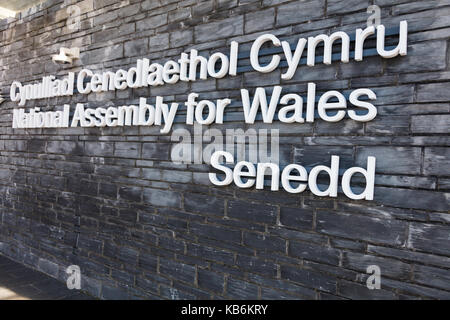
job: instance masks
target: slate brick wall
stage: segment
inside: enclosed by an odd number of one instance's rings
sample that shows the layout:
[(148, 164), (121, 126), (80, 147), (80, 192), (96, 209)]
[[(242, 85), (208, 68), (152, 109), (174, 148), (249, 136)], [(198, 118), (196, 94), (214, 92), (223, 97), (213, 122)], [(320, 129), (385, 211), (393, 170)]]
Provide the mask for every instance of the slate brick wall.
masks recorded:
[[(332, 0), (291, 1), (283, 0), (145, 0), (85, 0), (76, 3), (81, 13), (80, 29), (75, 31), (67, 27), (68, 5), (77, 1), (51, 0), (22, 14), (19, 18), (0, 21), (0, 86), (5, 96), (13, 79), (26, 83), (49, 74), (65, 75), (85, 67), (98, 71), (131, 67), (138, 58), (146, 57), (156, 62), (163, 62), (193, 48), (206, 56), (216, 51), (226, 50), (232, 40), (239, 41), (242, 52), (248, 52), (252, 41), (265, 31), (289, 40), (341, 30), (351, 32), (367, 23), (366, 8), (373, 3), (381, 6), (383, 25), (395, 28), (402, 19), (409, 22), (409, 56), (386, 60), (373, 56), (360, 63), (321, 65), (311, 68), (301, 67), (292, 80), (280, 82), (280, 69), (265, 75), (254, 72), (239, 72), (236, 77), (148, 88), (30, 101), (26, 107), (83, 103), (93, 106), (130, 104), (140, 97), (164, 96), (167, 101), (185, 101), (187, 94), (195, 90), (204, 98), (239, 98), (239, 89), (282, 84), (287, 91), (305, 94), (307, 81), (315, 81), (320, 91), (369, 87), (377, 93), (378, 116), (374, 121), (363, 124), (348, 120), (333, 125), (318, 120), (313, 124), (291, 125), (257, 123), (254, 128), (280, 128), (280, 159), (283, 164), (294, 162), (309, 165), (329, 162), (331, 154), (341, 156), (346, 166), (363, 165), (368, 155), (377, 157), (375, 201), (353, 201), (341, 195), (337, 199), (315, 197), (308, 191), (300, 195), (276, 192), (214, 187), (208, 182), (206, 165), (175, 165), (170, 160), (170, 135), (160, 135), (155, 127), (133, 127), (12, 130), (12, 111), (17, 105), (8, 99), (0, 109), (0, 253), (64, 281), (66, 267), (75, 263), (82, 268), (82, 288), (101, 298), (130, 298), (171, 299), (197, 298), (274, 299), (385, 299), (450, 299), (450, 217), (449, 213), (450, 165), (449, 137), (450, 63), (449, 57), (450, 1), (373, 0), (350, 1)], [(50, 58), (61, 46), (81, 48), (81, 60), (70, 66), (55, 65)], [(368, 290), (365, 286), (367, 265), (380, 265), (382, 275), (381, 290)], [(242, 119), (224, 123), (219, 129), (243, 127)]]

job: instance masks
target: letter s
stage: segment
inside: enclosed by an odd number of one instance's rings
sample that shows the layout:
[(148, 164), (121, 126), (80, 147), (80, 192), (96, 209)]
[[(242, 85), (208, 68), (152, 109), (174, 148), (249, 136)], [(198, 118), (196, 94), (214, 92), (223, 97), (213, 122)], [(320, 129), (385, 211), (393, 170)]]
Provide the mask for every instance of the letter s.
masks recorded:
[(233, 155), (231, 153), (223, 151), (218, 151), (214, 152), (211, 158), (211, 166), (215, 168), (216, 169), (223, 171), (225, 174), (225, 179), (222, 181), (219, 180), (216, 173), (209, 173), (209, 178), (211, 182), (215, 185), (220, 186), (225, 186), (230, 184), (233, 180), (233, 174), (231, 169), (225, 166), (219, 164), (219, 159), (221, 156), (225, 157), (225, 161), (228, 163), (233, 163), (234, 161)]
[(366, 95), (371, 101), (376, 100), (376, 94), (372, 90), (368, 89), (357, 89), (351, 93), (349, 99), (351, 104), (357, 107), (364, 108), (368, 111), (365, 115), (357, 115), (354, 110), (348, 110), (348, 114), (350, 118), (356, 121), (363, 122), (367, 122), (373, 120), (377, 115), (377, 108), (371, 103), (359, 100), (360, 96)]

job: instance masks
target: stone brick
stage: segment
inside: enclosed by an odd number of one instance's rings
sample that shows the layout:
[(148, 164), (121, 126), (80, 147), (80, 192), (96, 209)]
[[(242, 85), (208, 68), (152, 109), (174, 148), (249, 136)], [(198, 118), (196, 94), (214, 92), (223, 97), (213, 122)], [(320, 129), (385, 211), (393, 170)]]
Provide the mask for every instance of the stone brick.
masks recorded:
[(367, 158), (370, 156), (377, 158), (376, 167), (376, 173), (383, 173), (406, 174), (420, 174), (421, 168), (421, 148), (393, 147), (358, 147), (356, 150), (356, 165), (361, 166), (365, 168), (367, 165)]
[(443, 289), (448, 290), (450, 286), (450, 274), (447, 269), (441, 269), (433, 267), (425, 266), (415, 266), (414, 271), (414, 280), (419, 283), (429, 286)]
[(375, 178), (375, 184), (380, 185), (399, 187), (403, 187), (408, 188), (408, 187), (425, 189), (436, 189), (436, 179), (431, 177), (418, 177), (402, 176), (386, 175), (382, 175), (378, 174)]
[(193, 32), (190, 30), (179, 30), (172, 32), (170, 35), (170, 48), (174, 48), (186, 45), (191, 44), (193, 40)]
[(142, 147), (142, 157), (146, 159), (168, 160), (169, 155), (170, 145), (169, 144), (155, 143), (144, 143)]
[(448, 193), (420, 190), (415, 190), (396, 188), (392, 188), (376, 187), (374, 201), (384, 205), (405, 208), (410, 208), (426, 210), (445, 211), (448, 209), (447, 204), (449, 195)]
[(447, 267), (450, 262), (450, 258), (436, 255), (417, 252), (406, 250), (385, 247), (370, 245), (368, 245), (367, 251), (370, 253), (387, 257), (409, 261), (416, 262), (424, 264), (428, 264), (440, 267)]
[(190, 172), (179, 171), (171, 170), (163, 170), (162, 173), (162, 180), (169, 182), (174, 182), (187, 183), (192, 182), (192, 173)]
[(271, 277), (275, 277), (277, 274), (277, 265), (271, 262), (260, 259), (256, 257), (251, 257), (242, 255), (238, 255), (236, 261), (236, 265), (245, 270), (247, 270), (252, 273), (256, 273), (264, 275)]
[(160, 34), (150, 37), (149, 42), (149, 52), (156, 52), (164, 50), (169, 48), (169, 34), (167, 33), (162, 33), (164, 34)]
[(129, 298), (128, 291), (126, 288), (120, 287), (115, 287), (107, 285), (102, 285), (102, 298), (108, 300), (125, 300)]
[(301, 300), (302, 298), (288, 293), (272, 289), (266, 288), (262, 288), (261, 291), (261, 299), (264, 300)]
[(44, 175), (42, 176), (41, 177), (41, 186), (48, 188), (64, 189), (65, 183), (65, 179), (62, 177), (48, 176)]
[(446, 4), (446, 1), (429, 1), (425, 2), (415, 2), (404, 4), (400, 4), (394, 7), (392, 12), (396, 15), (404, 14), (406, 13), (424, 11), (422, 10), (437, 8)]
[(133, 23), (127, 23), (129, 24), (122, 25), (117, 28), (113, 33), (111, 29), (107, 29), (100, 31), (95, 32), (92, 36), (92, 42), (95, 43), (107, 41), (114, 39), (117, 37), (123, 37), (127, 35), (129, 35), (135, 32), (135, 24)]
[(30, 152), (45, 152), (46, 145), (46, 141), (33, 139), (34, 140), (29, 140), (27, 143), (27, 150)]
[(203, 17), (207, 15), (213, 11), (214, 9), (214, 1), (210, 0), (209, 1), (205, 1), (197, 4), (197, 5), (192, 6), (192, 15), (195, 17)]
[(331, 162), (331, 156), (335, 155), (340, 157), (340, 167), (350, 167), (354, 165), (353, 156), (353, 148), (349, 147), (323, 146), (303, 146), (301, 147), (295, 147), (293, 153), (294, 163), (298, 163), (306, 168), (310, 169), (315, 166), (316, 163), (322, 163), (325, 165), (330, 166)]
[(167, 190), (163, 190), (147, 188), (143, 188), (143, 197), (144, 201), (152, 205), (158, 206), (171, 207), (177, 207), (177, 208), (181, 207), (181, 197), (179, 193)]
[(275, 8), (270, 8), (270, 9), (249, 13), (245, 15), (245, 33), (257, 32), (268, 29), (273, 27), (275, 20)]
[(392, 116), (386, 117), (380, 116), (375, 119), (369, 123), (366, 123), (366, 133), (386, 134), (384, 135), (393, 134), (403, 134), (409, 132), (410, 122), (410, 117), (406, 116)]
[(176, 239), (170, 238), (160, 237), (159, 240), (158, 245), (163, 248), (172, 251), (176, 252), (180, 254), (184, 254), (185, 250), (185, 245), (184, 241), (181, 241)]
[(238, 5), (238, 0), (218, 0), (217, 7), (218, 5), (218, 9), (227, 9), (235, 7)]
[(278, 6), (276, 25), (281, 26), (299, 23), (304, 22), (318, 18), (324, 15), (325, 7), (325, 1), (321, 0), (317, 1), (307, 1), (302, 0), (298, 1), (294, 1), (290, 3)]
[(108, 156), (113, 156), (114, 145), (113, 143), (101, 142), (86, 142), (85, 145), (85, 150), (86, 154), (93, 156), (101, 156), (99, 157)]
[(377, 96), (377, 100), (372, 103), (376, 106), (386, 104), (395, 104), (410, 103), (414, 102), (414, 86), (398, 86), (396, 87), (392, 86), (390, 87), (374, 88), (373, 90)]
[(199, 287), (216, 293), (221, 294), (223, 293), (224, 289), (225, 280), (223, 275), (207, 270), (199, 269), (198, 272), (198, 285)]
[(392, 290), (398, 290), (399, 292), (421, 297), (437, 299), (449, 299), (450, 295), (447, 291), (440, 290), (410, 283), (406, 282), (402, 282), (390, 279), (384, 279), (383, 284), (385, 288), (389, 288)]
[(157, 8), (163, 5), (168, 4), (166, 3), (161, 3), (161, 1), (147, 0), (146, 0), (141, 3), (142, 10), (149, 10)]
[(142, 189), (138, 187), (120, 187), (119, 190), (119, 197), (122, 199), (131, 201), (140, 202), (141, 200)]
[(123, 44), (114, 45), (85, 52), (81, 53), (81, 60), (85, 65), (108, 61), (118, 59), (123, 57)]
[(81, 277), (81, 287), (82, 289), (90, 294), (95, 297), (99, 297), (100, 296), (101, 288), (101, 282), (91, 278), (84, 276), (85, 277)]
[(83, 152), (83, 144), (78, 142), (68, 141), (49, 141), (47, 144), (47, 152), (51, 153), (62, 154), (82, 154)]
[(224, 200), (220, 199), (214, 197), (202, 195), (201, 194), (185, 193), (184, 198), (184, 207), (186, 211), (191, 212), (198, 212), (210, 216), (224, 216)]
[(412, 132), (417, 133), (447, 133), (450, 126), (450, 115), (446, 114), (441, 115), (429, 115), (411, 116), (411, 128)]
[[(380, 243), (395, 245), (403, 245), (405, 240), (406, 224), (402, 222), (390, 219), (383, 219), (361, 216), (339, 213), (335, 213), (323, 211), (319, 211), (317, 214), (317, 230), (322, 233), (353, 239), (357, 239)], [(341, 228), (342, 225), (346, 225), (345, 230)]]
[(197, 223), (191, 223), (189, 228), (192, 233), (198, 236), (203, 237), (207, 237), (215, 239), (222, 241), (236, 243), (241, 243), (241, 232), (237, 230), (230, 229), (217, 226)]
[(116, 2), (113, 0), (96, 0), (94, 4), (95, 9), (99, 9), (104, 7), (107, 6), (114, 4)]
[(179, 21), (186, 20), (191, 17), (191, 8), (189, 7), (185, 7), (187, 8), (178, 8), (177, 10), (171, 11), (169, 12), (168, 19), (169, 23), (177, 22)]
[(161, 14), (153, 16), (148, 17), (142, 20), (136, 22), (136, 30), (139, 31), (143, 31), (157, 28), (162, 26), (166, 24), (168, 16), (166, 12), (165, 14)]
[(450, 179), (442, 178), (440, 179), (439, 180), (438, 189), (441, 190), (450, 190)]
[(125, 56), (129, 57), (138, 56), (142, 56), (146, 54), (148, 50), (148, 39), (146, 38), (144, 39), (140, 39), (128, 41), (124, 43), (124, 48)]
[(244, 235), (244, 244), (253, 248), (261, 250), (273, 251), (284, 252), (286, 251), (286, 242), (282, 239), (277, 237), (269, 236), (253, 233), (247, 233), (247, 231)]
[(258, 298), (258, 287), (254, 284), (237, 279), (232, 278), (228, 278), (227, 283), (227, 288), (226, 292), (227, 296), (232, 297), (239, 300), (254, 300)]
[[(400, 59), (397, 59), (387, 66), (387, 71), (394, 73), (417, 72), (425, 71), (442, 70), (446, 68), (446, 59), (447, 45), (446, 41), (429, 41), (420, 43), (409, 46), (407, 56)], [(423, 61), (427, 61), (427, 63), (423, 63)]]
[(233, 253), (226, 251), (203, 245), (193, 244), (188, 243), (187, 247), (187, 251), (188, 255), (190, 255), (205, 259), (211, 261), (217, 261), (225, 263), (232, 266), (234, 260)]
[(138, 143), (124, 142), (116, 142), (115, 145), (114, 151), (114, 155), (118, 157), (133, 158), (139, 158), (140, 154), (140, 144)]
[(336, 280), (332, 277), (328, 275), (312, 271), (290, 266), (281, 266), (281, 278), (286, 279), (305, 286), (332, 293), (336, 291)]
[(150, 180), (161, 180), (162, 174), (161, 170), (160, 169), (152, 168), (144, 168), (143, 170), (142, 168), (143, 178)]
[(38, 270), (47, 274), (53, 277), (57, 277), (59, 268), (57, 264), (48, 260), (41, 258), (40, 258), (37, 266)]
[(253, 87), (266, 86), (276, 84), (278, 83), (281, 76), (281, 72), (278, 70), (273, 70), (275, 71), (269, 73), (263, 74), (256, 72), (248, 72), (244, 74), (244, 85), (247, 87)]
[(308, 230), (312, 229), (313, 218), (313, 214), (312, 210), (303, 209), (299, 208), (294, 208), (282, 207), (280, 210), (280, 223), (290, 228), (295, 228)]
[(430, 253), (435, 253), (445, 255), (448, 253), (449, 247), (448, 237), (450, 228), (449, 226), (444, 226), (428, 224), (416, 223), (412, 223), (410, 226), (408, 241), (408, 248), (412, 248), (417, 250), (424, 251)]
[(329, 247), (327, 247), (301, 242), (293, 241), (289, 241), (289, 255), (297, 258), (326, 263), (334, 265), (338, 265), (340, 260), (340, 251)]
[(138, 266), (142, 268), (147, 272), (156, 272), (157, 268), (158, 262), (157, 256), (150, 254), (144, 253), (140, 253), (139, 256), (138, 262)]
[(154, 282), (155, 281), (150, 280), (140, 277), (136, 277), (136, 286), (143, 289), (147, 292), (149, 292), (158, 293), (158, 283)]
[(368, 57), (363, 60), (366, 61), (364, 68), (361, 68), (361, 62), (350, 61), (349, 63), (341, 64), (339, 66), (339, 72), (343, 78), (350, 78), (352, 79), (362, 77), (372, 77), (381, 74), (383, 70), (383, 63), (381, 58), (377, 57)]
[(425, 148), (424, 159), (424, 173), (428, 175), (435, 175), (440, 176), (447, 175), (450, 170), (450, 148)]
[(362, 0), (364, 1), (356, 0), (352, 0), (344, 2), (343, 2), (339, 0), (330, 0), (328, 1), (327, 2), (327, 14), (338, 14), (351, 12), (364, 10), (365, 12), (370, 5), (370, 4), (368, 0)]
[(175, 300), (190, 300), (195, 299), (196, 295), (192, 293), (188, 293), (178, 289), (172, 287), (164, 286), (160, 286), (160, 296), (166, 299)]
[(360, 134), (364, 131), (364, 127), (362, 123), (358, 123), (350, 120), (344, 120), (341, 122), (341, 126), (337, 128), (334, 123), (331, 123), (323, 121), (317, 122), (316, 127), (315, 129), (317, 133), (322, 134)]
[(212, 22), (205, 24), (200, 25), (195, 27), (195, 38), (198, 43), (200, 43), (221, 38), (229, 37), (238, 35), (243, 34), (243, 16), (236, 16), (216, 22)]
[(193, 283), (195, 278), (195, 267), (193, 266), (174, 261), (160, 258), (159, 269), (161, 274), (165, 275), (175, 279), (189, 283)]
[(11, 175), (12, 177), (12, 172), (8, 169), (0, 169), (0, 180), (6, 180), (10, 179)]
[(448, 89), (448, 83), (434, 83), (428, 84), (418, 85), (417, 90), (417, 102), (446, 102), (450, 100), (450, 92)]
[(277, 208), (274, 206), (254, 204), (242, 201), (228, 201), (227, 214), (228, 217), (238, 219), (263, 223), (275, 223), (277, 215)]

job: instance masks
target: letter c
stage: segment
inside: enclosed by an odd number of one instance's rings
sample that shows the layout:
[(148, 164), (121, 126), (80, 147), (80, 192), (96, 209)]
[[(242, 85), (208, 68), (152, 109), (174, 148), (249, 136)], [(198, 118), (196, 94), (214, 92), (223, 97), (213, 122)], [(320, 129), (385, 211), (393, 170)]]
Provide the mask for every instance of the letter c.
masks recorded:
[[(10, 100), (14, 102), (19, 100), (20, 96), (20, 89), (22, 86), (20, 82), (16, 81), (15, 81), (11, 84), (10, 93)], [(17, 88), (19, 88), (19, 93), (17, 93)]]
[(272, 71), (277, 68), (279, 64), (281, 59), (279, 55), (273, 55), (270, 63), (264, 67), (259, 64), (259, 52), (261, 47), (265, 42), (270, 41), (277, 47), (281, 46), (280, 40), (275, 36), (271, 34), (264, 34), (257, 38), (253, 44), (251, 49), (250, 56), (250, 61), (253, 68), (257, 71), (263, 73), (268, 73)]
[(89, 76), (92, 77), (93, 75), (92, 71), (91, 71), (88, 69), (82, 69), (78, 75), (77, 80), (77, 89), (79, 93), (84, 94), (89, 94), (91, 91), (91, 86), (89, 82), (86, 86), (86, 88), (83, 87), (83, 84), (85, 76)]

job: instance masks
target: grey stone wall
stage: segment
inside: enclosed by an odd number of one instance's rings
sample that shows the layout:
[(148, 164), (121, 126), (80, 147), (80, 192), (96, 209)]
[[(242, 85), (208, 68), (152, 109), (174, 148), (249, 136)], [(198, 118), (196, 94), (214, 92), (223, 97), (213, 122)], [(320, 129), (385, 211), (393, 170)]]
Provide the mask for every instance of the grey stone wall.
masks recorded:
[[(141, 97), (164, 96), (167, 101), (185, 101), (188, 93), (195, 90), (204, 98), (239, 98), (239, 89), (280, 84), (290, 92), (305, 94), (307, 81), (315, 81), (321, 91), (370, 87), (377, 95), (378, 118), (365, 124), (347, 120), (333, 125), (319, 120), (313, 124), (289, 125), (257, 123), (256, 128), (280, 128), (281, 163), (328, 164), (331, 154), (341, 156), (346, 166), (363, 165), (367, 156), (377, 156), (375, 201), (353, 201), (340, 194), (338, 198), (317, 198), (308, 191), (299, 195), (277, 192), (238, 189), (234, 187), (216, 188), (207, 179), (207, 165), (175, 165), (170, 160), (170, 135), (160, 135), (156, 127), (133, 127), (12, 130), (12, 110), (18, 106), (8, 99), (0, 109), (0, 253), (62, 280), (66, 279), (65, 268), (76, 263), (81, 267), (83, 289), (100, 298), (128, 298), (173, 299), (196, 298), (273, 299), (382, 299), (450, 298), (450, 226), (449, 203), (450, 176), (449, 127), (450, 74), (449, 63), (450, 1), (374, 0), (349, 1), (333, 0), (294, 1), (278, 0), (155, 0), (139, 1), (85, 0), (77, 3), (82, 12), (80, 30), (73, 30), (67, 27), (68, 5), (76, 1), (52, 0), (21, 14), (19, 18), (0, 21), (0, 86), (5, 96), (13, 79), (26, 83), (49, 74), (65, 75), (85, 67), (98, 71), (131, 67), (138, 58), (146, 57), (158, 63), (173, 59), (193, 47), (206, 57), (213, 52), (226, 50), (233, 39), (239, 42), (241, 51), (247, 53), (253, 40), (263, 32), (270, 32), (285, 40), (342, 30), (350, 33), (366, 24), (368, 5), (381, 5), (383, 25), (395, 28), (402, 19), (409, 22), (409, 51), (407, 56), (388, 60), (373, 56), (360, 63), (322, 65), (298, 71), (291, 81), (280, 82), (280, 69), (265, 75), (254, 72), (241, 72), (235, 77), (104, 93), (30, 101), (25, 107), (82, 103), (92, 106), (129, 104)], [(81, 59), (70, 66), (55, 65), (50, 58), (61, 46), (81, 48)], [(381, 290), (368, 290), (366, 268), (374, 264), (381, 266)], [(243, 127), (243, 120), (227, 122), (218, 129)]]

